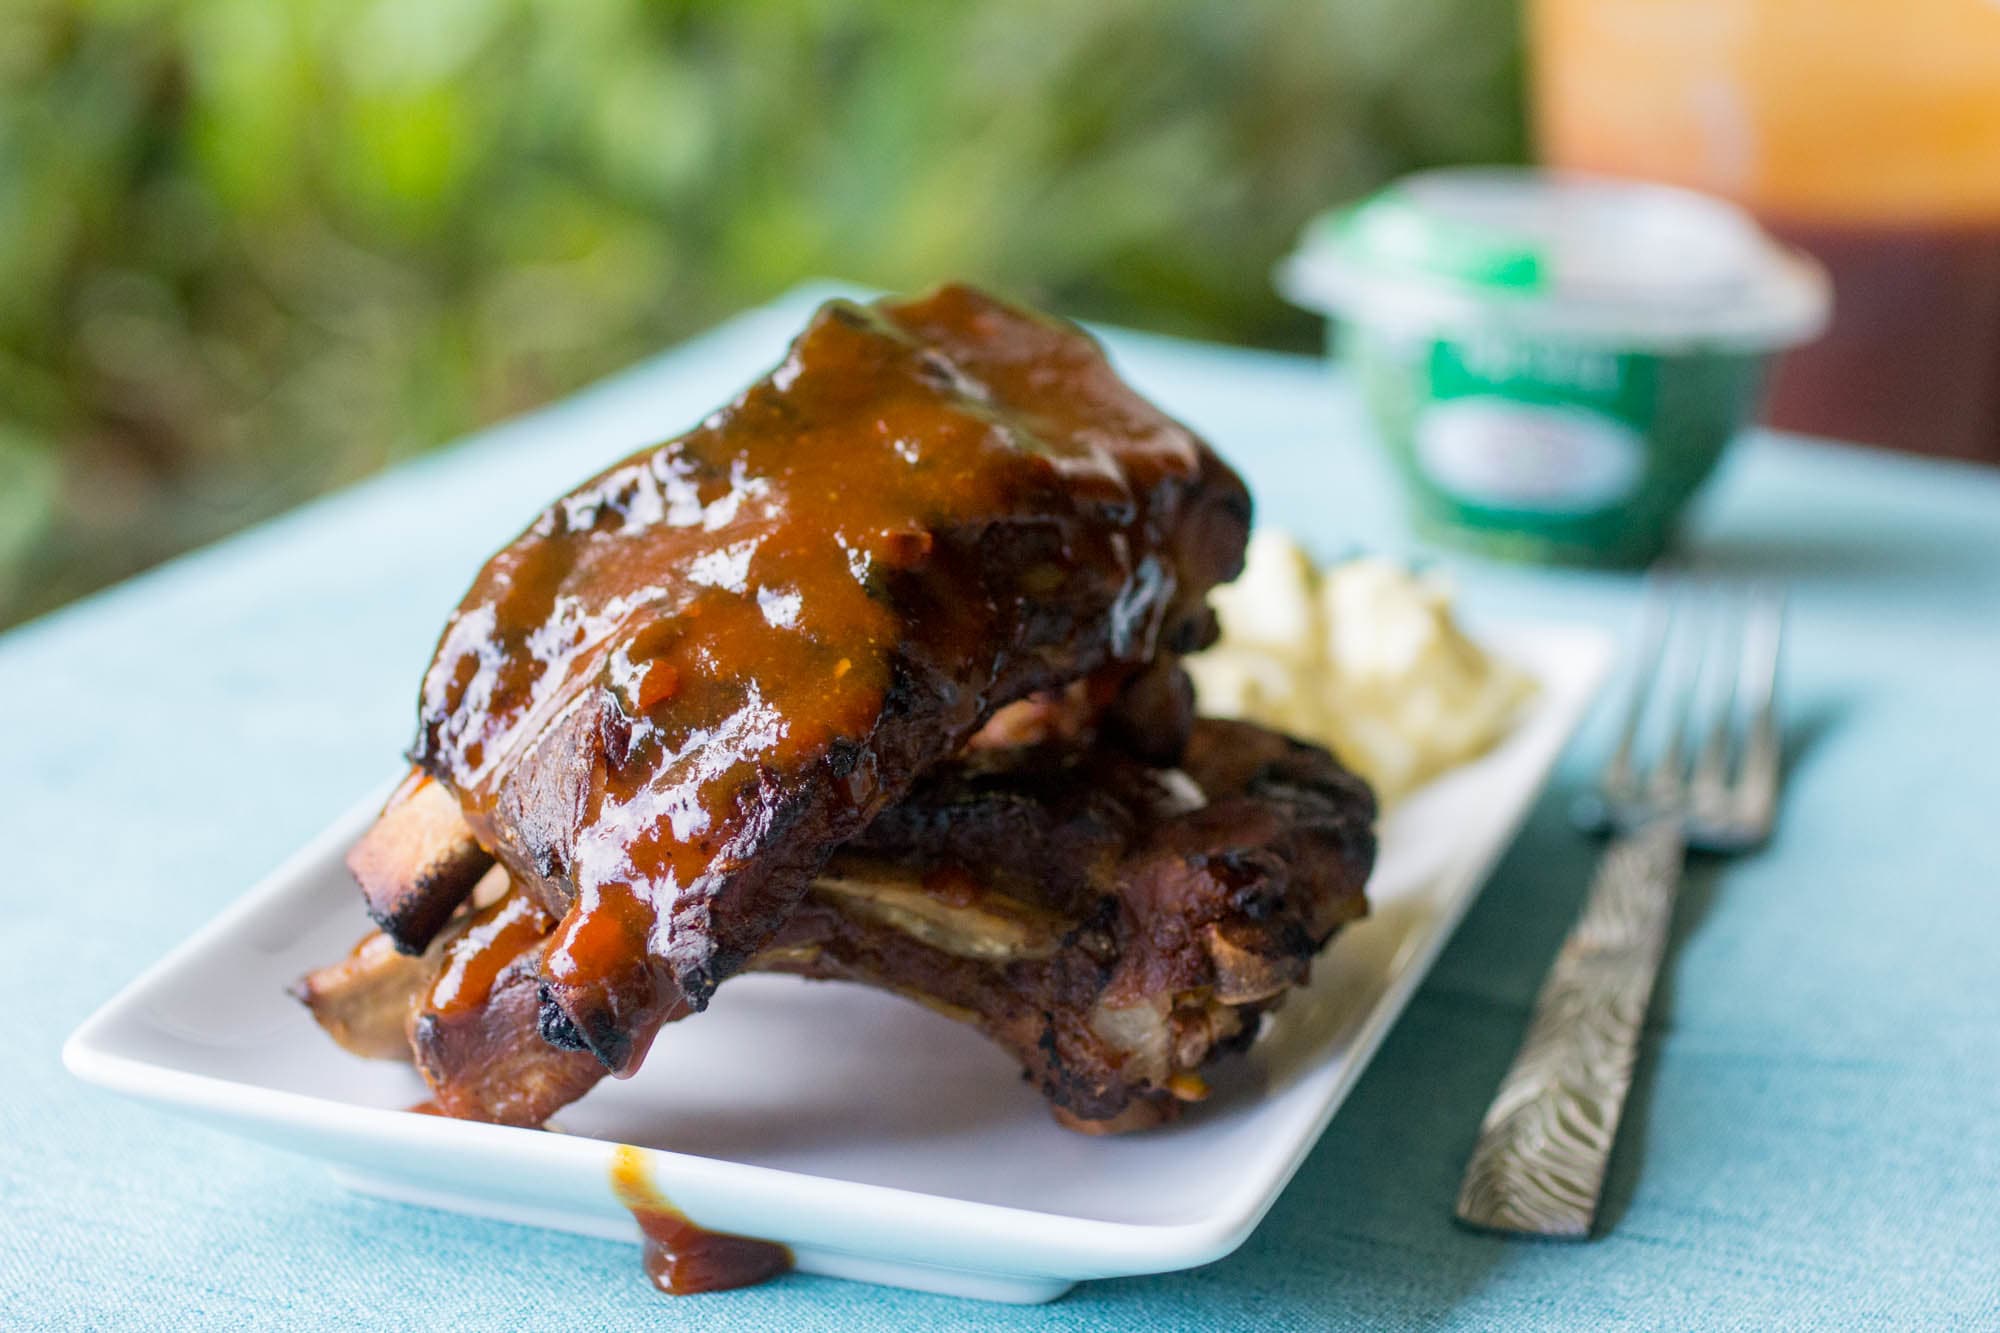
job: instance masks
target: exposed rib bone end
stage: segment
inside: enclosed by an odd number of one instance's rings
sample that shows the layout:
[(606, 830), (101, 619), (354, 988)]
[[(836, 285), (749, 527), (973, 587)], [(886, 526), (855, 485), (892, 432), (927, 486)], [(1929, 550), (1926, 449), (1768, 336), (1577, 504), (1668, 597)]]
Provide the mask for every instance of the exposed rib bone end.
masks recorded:
[(367, 1058), (410, 1061), (411, 1051), (406, 1033), (413, 1002), (434, 973), (441, 954), (442, 944), (420, 956), (401, 953), (384, 933), (371, 931), (344, 960), (308, 973), (288, 989), (311, 1013), (316, 1022), (344, 1049)]
[(371, 917), (401, 952), (421, 955), (493, 861), (466, 825), (455, 797), (443, 786), (423, 773), (413, 773), (391, 798), (380, 818), (348, 853), (347, 864), (361, 888)]

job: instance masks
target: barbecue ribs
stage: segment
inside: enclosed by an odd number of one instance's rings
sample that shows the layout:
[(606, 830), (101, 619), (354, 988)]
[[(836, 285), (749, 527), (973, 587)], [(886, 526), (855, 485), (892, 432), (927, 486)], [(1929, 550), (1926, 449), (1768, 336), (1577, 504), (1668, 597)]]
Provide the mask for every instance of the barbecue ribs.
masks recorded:
[[(1186, 694), (1174, 657), (1213, 636), (1205, 591), (1239, 570), (1251, 506), (1242, 484), (1201, 442), (1125, 388), (1088, 335), (956, 286), (915, 301), (825, 305), (772, 374), (686, 435), (621, 463), (559, 500), (485, 567), (447, 626), (422, 689), (416, 767), (457, 800), (465, 830), (393, 805), (353, 862), (378, 920), (402, 948), (420, 951), (475, 877), (486, 848), (559, 924), (540, 967), (545, 1033), (625, 1073), (639, 1060), (660, 1023), (704, 1006), (716, 985), (771, 940), (829, 855), (1010, 701), (1094, 676), (1113, 716)], [(1180, 740), (1143, 715), (1123, 727), (1169, 758)], [(425, 849), (424, 863), (366, 853), (398, 841)]]
[(1341, 923), (1359, 914), (1372, 851), (1372, 796), (1325, 753), (1254, 728), (1196, 720), (1182, 657), (1215, 637), (1207, 591), (1240, 571), (1251, 508), (1243, 483), (1199, 440), (1131, 392), (1084, 332), (952, 285), (919, 299), (824, 305), (773, 372), (683, 436), (629, 458), (559, 499), (486, 565), (446, 626), (420, 693), (413, 771), (348, 859), (379, 933), (297, 988), (322, 1025), (351, 1050), (411, 1055), (446, 1115), (536, 1125), (605, 1076), (634, 1070), (663, 1024), (703, 1008), (719, 984), (746, 967), (885, 986), (974, 1024), (1018, 1058), (1069, 1125), (1107, 1131), (1157, 1122), (1200, 1093), (1199, 1066), (1243, 1041)]
[[(1199, 721), (1180, 769), (1153, 769), (1109, 746), (1050, 743), (976, 751), (934, 770), (837, 855), (750, 968), (864, 983), (913, 998), (979, 1029), (1021, 1062), (1063, 1124), (1091, 1133), (1157, 1125), (1203, 1093), (1202, 1065), (1254, 1036), (1259, 1015), (1306, 978), (1311, 959), (1341, 925), (1364, 912), (1362, 889), (1373, 858), (1373, 801), (1365, 786), (1320, 750), (1245, 723)], [(448, 939), (418, 968), (371, 935), (350, 959), (314, 974), (300, 987), (319, 1020), (352, 1050), (414, 1056), (442, 1111), (471, 1118), (535, 1125), (592, 1086), (605, 1071), (588, 1053), (551, 1047), (539, 1034), (535, 986), (552, 919), (516, 888), (448, 925)]]

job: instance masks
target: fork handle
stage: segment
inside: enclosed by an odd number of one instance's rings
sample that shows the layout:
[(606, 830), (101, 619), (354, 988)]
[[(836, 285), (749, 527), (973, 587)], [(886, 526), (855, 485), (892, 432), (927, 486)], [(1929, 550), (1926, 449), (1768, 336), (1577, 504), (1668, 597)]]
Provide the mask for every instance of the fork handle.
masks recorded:
[(1582, 914), (1566, 939), (1537, 998), (1523, 1043), (1484, 1118), (1456, 1206), (1458, 1219), (1481, 1229), (1582, 1240), (1590, 1232), (1632, 1072), (1641, 1030), (1665, 948), (1685, 854), (1685, 827), (1679, 818), (1662, 818), (1614, 839), (1599, 862)]

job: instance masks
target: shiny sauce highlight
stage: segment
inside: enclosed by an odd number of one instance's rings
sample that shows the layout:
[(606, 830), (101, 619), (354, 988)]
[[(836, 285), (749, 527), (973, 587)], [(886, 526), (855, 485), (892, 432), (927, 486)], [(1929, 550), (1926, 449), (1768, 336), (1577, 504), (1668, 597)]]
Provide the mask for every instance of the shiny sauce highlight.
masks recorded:
[(539, 943), (555, 923), (533, 899), (511, 886), (500, 899), (477, 911), (470, 925), (447, 946), (443, 965), (428, 994), (426, 1009), (448, 1018), (473, 1013), (486, 1003), (501, 971), (527, 949)]

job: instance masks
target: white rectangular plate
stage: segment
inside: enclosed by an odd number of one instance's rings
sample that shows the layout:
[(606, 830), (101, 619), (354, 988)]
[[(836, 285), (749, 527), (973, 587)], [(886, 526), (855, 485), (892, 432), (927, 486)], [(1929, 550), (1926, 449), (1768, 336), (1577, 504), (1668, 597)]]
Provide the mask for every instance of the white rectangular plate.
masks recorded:
[(69, 1039), (64, 1061), (80, 1078), (327, 1161), (350, 1186), (400, 1200), (603, 1237), (637, 1238), (608, 1181), (615, 1143), (643, 1146), (661, 1191), (703, 1226), (789, 1243), (802, 1270), (987, 1299), (1028, 1302), (1052, 1299), (1078, 1280), (1173, 1270), (1218, 1260), (1245, 1241), (1314, 1144), (1525, 817), (1605, 674), (1611, 646), (1602, 632), (1576, 627), (1510, 626), (1483, 636), (1542, 682), (1537, 702), (1503, 746), (1416, 793), (1385, 820), (1369, 918), (1343, 932), (1247, 1054), (1219, 1071), (1214, 1095), (1168, 1129), (1122, 1138), (1089, 1138), (1059, 1129), (1013, 1063), (974, 1033), (913, 1004), (857, 987), (762, 975), (730, 981), (705, 1014), (668, 1029), (635, 1079), (606, 1083), (562, 1114), (553, 1134), (406, 1113), (426, 1090), (410, 1068), (352, 1057), (331, 1044), (283, 989), (307, 969), (340, 956), (367, 924), (341, 858), (379, 806), (361, 804), (216, 920), (113, 999)]

